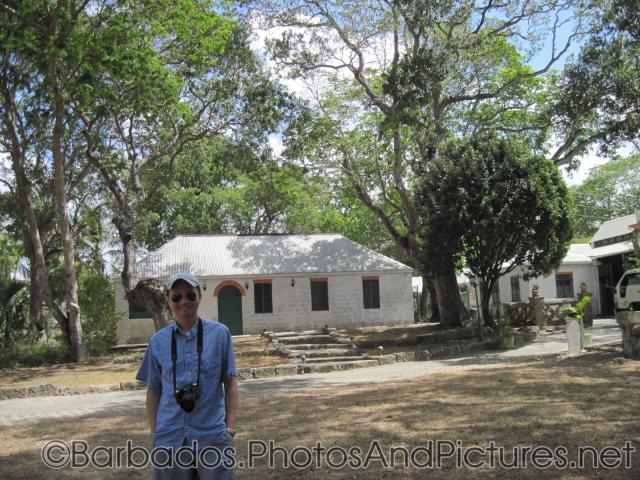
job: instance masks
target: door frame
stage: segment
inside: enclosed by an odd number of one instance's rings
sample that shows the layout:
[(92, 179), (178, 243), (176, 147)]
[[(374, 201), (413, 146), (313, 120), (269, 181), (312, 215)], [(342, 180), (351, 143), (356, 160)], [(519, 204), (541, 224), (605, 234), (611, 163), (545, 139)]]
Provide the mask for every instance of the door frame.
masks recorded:
[(222, 289), (226, 287), (231, 286), (235, 288), (239, 291), (241, 300), (240, 307), (240, 328), (243, 333), (244, 331), (244, 317), (242, 309), (242, 297), (246, 296), (246, 291), (242, 284), (237, 281), (233, 280), (224, 280), (217, 285), (213, 292), (213, 296), (217, 298), (218, 321), (223, 322), (219, 317), (220, 307), (220, 298), (219, 294)]

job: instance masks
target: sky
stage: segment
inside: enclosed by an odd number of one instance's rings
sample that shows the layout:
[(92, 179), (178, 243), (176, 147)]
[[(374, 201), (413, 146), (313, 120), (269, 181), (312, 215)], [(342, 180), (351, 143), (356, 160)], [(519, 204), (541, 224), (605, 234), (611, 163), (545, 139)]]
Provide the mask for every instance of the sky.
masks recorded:
[(587, 177), (591, 168), (607, 163), (608, 159), (600, 156), (592, 150), (588, 155), (582, 158), (578, 169), (573, 171), (569, 172), (566, 167), (561, 167), (560, 169), (567, 184), (573, 186), (581, 184)]

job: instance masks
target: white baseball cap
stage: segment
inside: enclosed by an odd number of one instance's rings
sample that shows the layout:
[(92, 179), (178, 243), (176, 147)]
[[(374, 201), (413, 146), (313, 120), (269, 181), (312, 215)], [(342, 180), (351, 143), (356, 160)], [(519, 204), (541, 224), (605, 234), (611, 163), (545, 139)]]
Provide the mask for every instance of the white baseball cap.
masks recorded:
[(166, 283), (166, 288), (171, 289), (175, 283), (179, 281), (183, 281), (187, 283), (193, 287), (199, 286), (199, 282), (197, 278), (193, 274), (186, 272), (181, 272), (173, 275), (169, 277)]

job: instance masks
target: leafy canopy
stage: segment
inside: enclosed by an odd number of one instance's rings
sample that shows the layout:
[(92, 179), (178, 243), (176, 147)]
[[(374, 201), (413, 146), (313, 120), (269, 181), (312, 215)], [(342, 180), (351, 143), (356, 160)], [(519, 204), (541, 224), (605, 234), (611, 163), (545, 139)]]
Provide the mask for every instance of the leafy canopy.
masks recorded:
[(502, 137), (491, 132), (448, 142), (441, 155), (425, 175), (419, 188), (420, 208), (423, 217), (425, 256), (437, 262), (441, 246), (447, 246), (444, 254), (458, 259), (463, 256), (468, 266), (490, 293), (496, 278), (520, 265), (527, 266), (527, 276), (536, 276), (550, 271), (557, 267), (566, 253), (572, 233), (569, 218), (569, 201), (567, 188), (556, 166), (544, 158), (533, 155), (522, 140), (516, 137)]

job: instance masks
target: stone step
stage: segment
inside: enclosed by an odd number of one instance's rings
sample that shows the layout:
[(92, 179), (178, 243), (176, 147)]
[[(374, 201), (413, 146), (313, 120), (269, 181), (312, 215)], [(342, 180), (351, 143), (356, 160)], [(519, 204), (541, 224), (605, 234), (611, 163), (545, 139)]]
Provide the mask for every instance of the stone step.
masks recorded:
[(417, 344), (438, 344), (445, 343), (457, 340), (467, 340), (475, 338), (475, 333), (473, 328), (461, 328), (459, 329), (442, 331), (419, 335), (416, 336)]
[(317, 358), (311, 358), (306, 360), (305, 364), (315, 364), (337, 362), (351, 362), (356, 361), (365, 360), (366, 358), (362, 356), (343, 356), (339, 357)]
[[(316, 344), (339, 343), (343, 343), (331, 335), (303, 335), (299, 336), (295, 336), (283, 337), (278, 338), (279, 342), (284, 345)], [(344, 343), (349, 342), (345, 340)]]
[(328, 358), (344, 356), (350, 356), (359, 355), (361, 351), (354, 349), (325, 349), (323, 350), (288, 350), (289, 355), (293, 355), (297, 357), (304, 355), (308, 358)]
[(299, 331), (277, 332), (267, 332), (269, 336), (273, 338), (290, 337), (306, 336), (313, 335), (326, 335), (326, 332), (319, 330), (309, 330), (305, 331)]
[(320, 344), (300, 344), (284, 345), (284, 347), (288, 349), (303, 350), (311, 350), (334, 349), (343, 349), (351, 347), (351, 344), (341, 343), (324, 343)]

